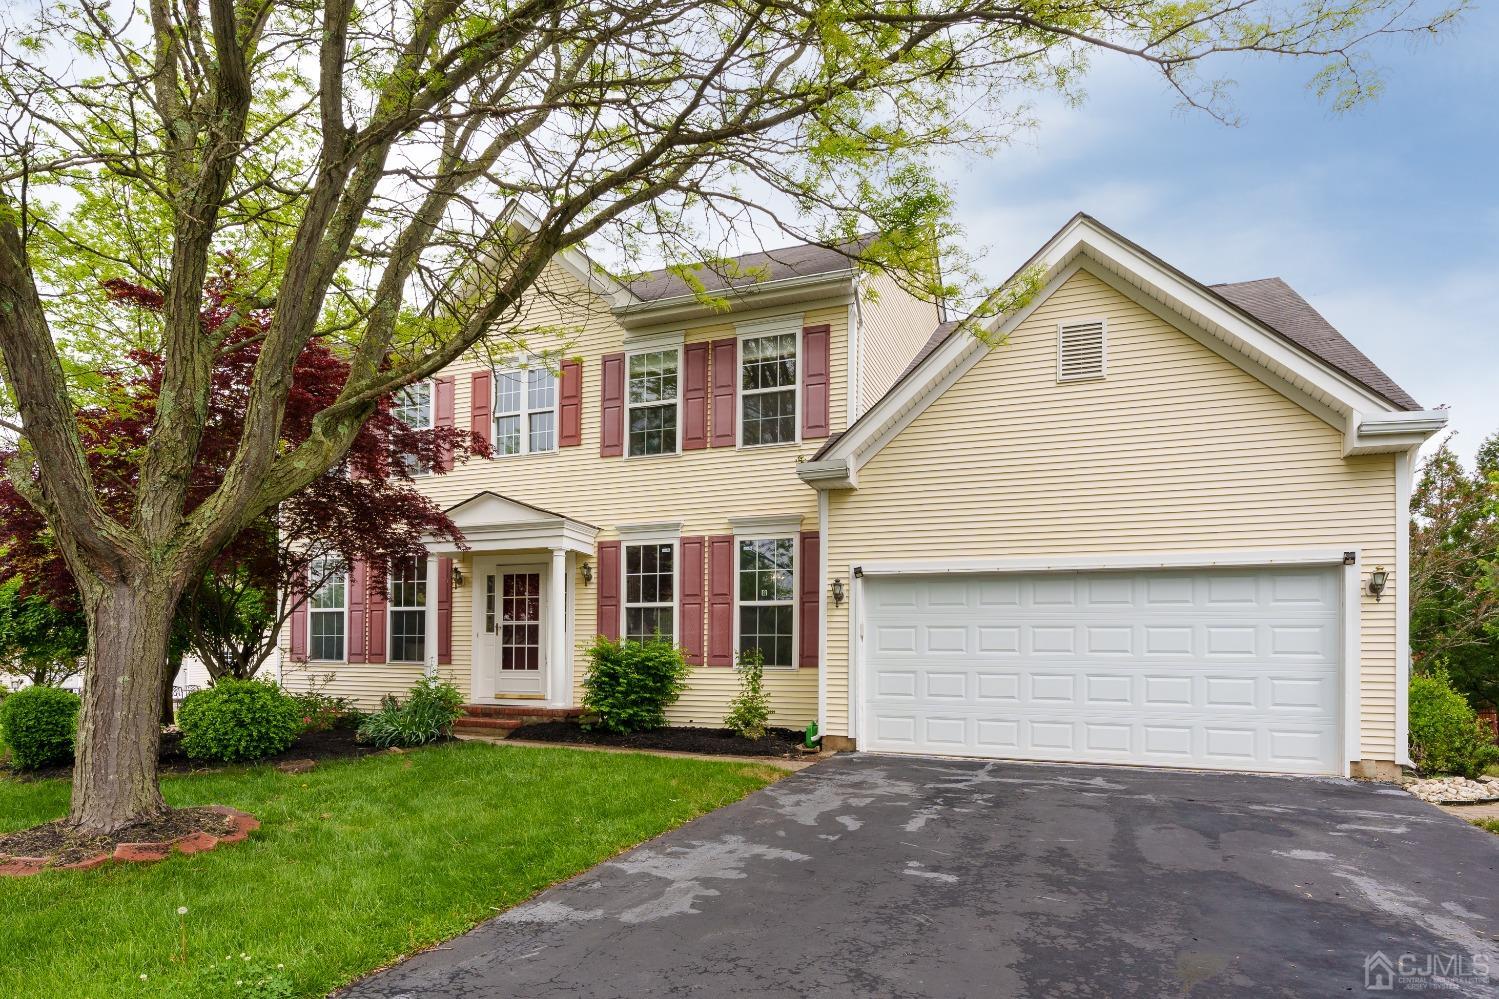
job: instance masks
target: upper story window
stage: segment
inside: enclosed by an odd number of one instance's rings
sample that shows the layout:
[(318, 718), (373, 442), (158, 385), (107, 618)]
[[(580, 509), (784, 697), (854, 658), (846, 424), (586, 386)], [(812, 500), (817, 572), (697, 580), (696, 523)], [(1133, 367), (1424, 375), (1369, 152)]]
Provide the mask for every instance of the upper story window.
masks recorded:
[[(392, 415), (415, 430), (430, 430), (434, 426), (433, 409), (433, 387), (431, 381), (423, 381), (406, 386), (397, 392), (391, 409)], [(418, 455), (408, 453), (401, 457), (410, 475), (423, 475), (431, 472), (431, 466)]]
[(390, 662), (421, 662), (425, 661), (427, 578), (426, 557), (400, 559), (392, 564), (389, 582), (388, 614), (389, 618), (388, 634), (389, 648), (388, 658)]
[(644, 642), (658, 639), (670, 642), (675, 641), (675, 543), (624, 544), (624, 636), (626, 640)]
[(794, 667), (796, 600), (795, 578), (796, 540), (793, 536), (767, 538), (741, 538), (736, 540), (737, 555), (738, 649), (741, 654), (753, 648), (759, 648), (766, 667)]
[(309, 568), (309, 581), (314, 587), (308, 601), (309, 625), (309, 657), (313, 660), (341, 662), (345, 657), (347, 594), (347, 573), (340, 559), (335, 556), (321, 556), (313, 560)]
[(557, 415), (558, 393), (557, 376), (546, 367), (497, 372), (495, 383), (495, 416), (494, 452), (497, 456), (556, 451), (557, 447)]
[(627, 399), (628, 455), (633, 456), (676, 453), (679, 448), (679, 375), (681, 352), (679, 348), (672, 348), (634, 353), (627, 356)]
[(741, 444), (745, 446), (790, 443), (797, 441), (797, 398), (798, 336), (792, 332), (743, 337), (740, 342), (740, 409)]

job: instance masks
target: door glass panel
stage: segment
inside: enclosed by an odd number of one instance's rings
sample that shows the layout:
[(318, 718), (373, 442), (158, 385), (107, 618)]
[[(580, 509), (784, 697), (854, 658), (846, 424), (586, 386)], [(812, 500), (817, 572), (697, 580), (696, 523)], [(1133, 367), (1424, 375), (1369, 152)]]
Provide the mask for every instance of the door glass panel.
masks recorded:
[(535, 671), (540, 669), (540, 573), (505, 573), (501, 576), (499, 606), (499, 657), (501, 670)]

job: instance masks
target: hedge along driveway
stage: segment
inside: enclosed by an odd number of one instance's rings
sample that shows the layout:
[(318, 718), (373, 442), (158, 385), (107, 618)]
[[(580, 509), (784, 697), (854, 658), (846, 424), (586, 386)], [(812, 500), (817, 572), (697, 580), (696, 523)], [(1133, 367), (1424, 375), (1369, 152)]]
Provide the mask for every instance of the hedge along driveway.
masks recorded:
[[(770, 783), (779, 773), (741, 763), (465, 743), (322, 765), (310, 773), (289, 776), (267, 767), (167, 779), (163, 789), (172, 805), (227, 804), (255, 813), (265, 824), (247, 843), (151, 865), (115, 865), (93, 872), (52, 872), (0, 882), (0, 996), (67, 997), (247, 995), (234, 981), (271, 979), (266, 995), (318, 996), (404, 954), (453, 936), (481, 920), (627, 848)], [(0, 830), (14, 830), (58, 817), (66, 811), (67, 783), (0, 780)], [(178, 962), (179, 906), (187, 906), (188, 957)]]

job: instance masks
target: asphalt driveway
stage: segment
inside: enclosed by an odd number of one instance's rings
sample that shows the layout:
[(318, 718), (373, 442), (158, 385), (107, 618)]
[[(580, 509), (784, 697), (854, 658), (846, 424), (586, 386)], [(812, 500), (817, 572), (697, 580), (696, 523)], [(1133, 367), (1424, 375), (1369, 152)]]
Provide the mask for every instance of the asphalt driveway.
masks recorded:
[(597, 867), (453, 941), (349, 988), (347, 996), (384, 997), (896, 996), (1359, 996), (1388, 977), (1376, 951), (1390, 958), (1394, 993), (1420, 985), (1442, 994), (1499, 995), (1499, 839), (1386, 786), (1344, 781), (841, 755)]

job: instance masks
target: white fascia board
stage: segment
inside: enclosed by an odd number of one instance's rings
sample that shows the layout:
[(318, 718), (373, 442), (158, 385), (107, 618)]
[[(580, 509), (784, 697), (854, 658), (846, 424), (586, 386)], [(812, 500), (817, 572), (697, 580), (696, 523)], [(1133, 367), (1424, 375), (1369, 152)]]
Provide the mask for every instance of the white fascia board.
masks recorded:
[[(555, 262), (587, 288), (607, 299), (611, 308), (619, 308), (637, 300), (632, 292), (592, 259), (581, 248), (571, 247), (560, 251), (554, 258)], [(516, 199), (507, 207), (511, 223), (529, 233), (534, 233), (540, 224), (540, 218)]]
[(748, 285), (743, 287), (705, 293), (728, 302), (728, 309), (704, 303), (695, 293), (646, 302), (637, 300), (616, 306), (612, 310), (617, 322), (628, 331), (718, 318), (727, 313), (737, 314), (757, 310), (771, 309), (825, 299), (828, 306), (846, 305), (853, 295), (853, 274), (849, 269), (821, 274), (801, 276)]
[(1445, 409), (1444, 410), (1380, 412), (1375, 414), (1354, 413), (1349, 417), (1345, 437), (1344, 455), (1404, 452), (1419, 446), (1446, 426), (1450, 415)]

